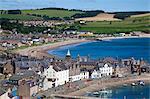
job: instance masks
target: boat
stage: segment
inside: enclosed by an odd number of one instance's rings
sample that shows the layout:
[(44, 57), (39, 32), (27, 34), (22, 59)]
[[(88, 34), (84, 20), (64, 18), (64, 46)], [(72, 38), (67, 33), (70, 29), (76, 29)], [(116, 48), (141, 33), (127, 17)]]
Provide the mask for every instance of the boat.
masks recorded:
[(104, 41), (101, 39), (96, 39), (96, 41)]
[(100, 93), (99, 95), (99, 92), (93, 92), (93, 95), (97, 97), (99, 97)]
[(112, 93), (112, 90), (103, 90), (98, 92), (106, 94)]
[(131, 83), (132, 86), (136, 86), (138, 84), (135, 83)]
[(99, 92), (93, 92), (93, 95), (99, 95)]
[(145, 82), (143, 81), (139, 81), (139, 85), (140, 85), (144, 86), (145, 84)]

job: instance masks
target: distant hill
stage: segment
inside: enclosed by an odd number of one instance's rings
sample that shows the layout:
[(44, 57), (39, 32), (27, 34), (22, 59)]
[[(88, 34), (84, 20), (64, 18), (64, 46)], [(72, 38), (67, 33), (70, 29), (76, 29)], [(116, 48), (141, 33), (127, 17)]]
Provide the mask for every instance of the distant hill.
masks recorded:
[(85, 31), (90, 31), (96, 33), (118, 33), (125, 32), (140, 31), (149, 33), (150, 31), (150, 15), (142, 16), (144, 15), (140, 15), (135, 17), (133, 17), (133, 16), (125, 18), (124, 20), (120, 21), (93, 21), (87, 22), (83, 25), (79, 26), (81, 27), (80, 30)]
[(114, 12), (112, 13), (111, 11), (111, 14), (115, 14), (114, 18), (123, 19), (127, 18), (133, 15), (145, 14), (150, 13), (149, 11), (137, 11), (133, 12), (135, 11), (132, 11), (128, 12)]
[(121, 19), (114, 18), (115, 14), (102, 13), (100, 14), (96, 15), (98, 16), (84, 18), (79, 18), (75, 20), (78, 20), (91, 21), (117, 21)]
[[(18, 11), (17, 9), (18, 13), (17, 14), (15, 9), (14, 11), (8, 10), (1, 10), (0, 13), (0, 18), (5, 18), (15, 20), (43, 20), (53, 18), (57, 18), (55, 19), (59, 18), (63, 18), (70, 17), (78, 13), (83, 13), (82, 11), (78, 10), (71, 10), (56, 8), (58, 9), (54, 8), (56, 9), (52, 8), (45, 8), (41, 9), (37, 9), (31, 10), (33, 9), (29, 10), (24, 10)], [(9, 13), (9, 12), (13, 12), (14, 13)]]
[(60, 18), (66, 17), (70, 17), (75, 14), (78, 13), (83, 13), (79, 11), (62, 10), (54, 10), (48, 9), (45, 9), (41, 10), (22, 10), (22, 14), (34, 15), (32, 14), (44, 16), (45, 15), (49, 17), (62, 17)]
[(102, 13), (106, 13), (102, 10), (92, 10), (88, 11), (82, 10), (71, 9), (57, 8), (41, 8), (43, 9), (38, 9), (22, 10), (0, 10), (0, 19), (5, 18), (15, 20), (59, 20), (64, 19), (68, 20), (74, 18), (72, 19), (76, 19), (85, 18), (82, 20), (92, 20), (90, 21), (94, 20), (94, 21), (98, 20), (99, 21), (104, 20), (115, 21), (113, 20), (123, 19), (127, 18), (133, 15), (136, 15), (150, 13), (149, 11), (129, 12), (110, 12), (107, 14), (100, 14)]
[(141, 14), (135, 15), (131, 15), (131, 17), (136, 17), (134, 18), (138, 17), (141, 17), (150, 16), (150, 13), (145, 13), (147, 14)]

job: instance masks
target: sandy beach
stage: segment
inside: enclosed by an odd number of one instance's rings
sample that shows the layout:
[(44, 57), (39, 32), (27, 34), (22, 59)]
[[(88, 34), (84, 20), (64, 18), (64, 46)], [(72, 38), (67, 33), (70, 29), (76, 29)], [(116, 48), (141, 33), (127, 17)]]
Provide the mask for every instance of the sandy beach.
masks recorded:
[(15, 50), (14, 52), (18, 54), (28, 56), (40, 58), (44, 56), (50, 56), (47, 52), (47, 50), (54, 49), (58, 47), (62, 47), (61, 46), (73, 44), (85, 42), (89, 42), (91, 40), (81, 39), (70, 39), (66, 41), (57, 42), (48, 44), (41, 45), (39, 46), (27, 47), (29, 48)]
[[(47, 52), (47, 50), (55, 49), (55, 48), (67, 45), (75, 44), (85, 42), (89, 42), (92, 40), (80, 39), (69, 39), (69, 40), (58, 42), (48, 44), (44, 44), (39, 46), (27, 47), (29, 48), (15, 50), (14, 52), (21, 55), (29, 56), (38, 58), (42, 58), (42, 57), (46, 56), (48, 57), (53, 55), (49, 55)], [(108, 40), (117, 39), (132, 38), (137, 38), (150, 37), (150, 34), (144, 34), (140, 36), (132, 36), (116, 37), (108, 37), (98, 38), (101, 40)]]

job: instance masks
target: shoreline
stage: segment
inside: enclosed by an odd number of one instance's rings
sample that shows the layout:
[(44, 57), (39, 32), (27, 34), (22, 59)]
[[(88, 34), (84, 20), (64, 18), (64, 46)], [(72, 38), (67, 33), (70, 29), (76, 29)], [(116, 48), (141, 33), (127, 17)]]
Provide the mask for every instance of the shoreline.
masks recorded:
[[(136, 83), (140, 80), (144, 81), (146, 85), (147, 84), (150, 84), (150, 74), (143, 74), (139, 76), (138, 75), (136, 76), (130, 76), (122, 78), (101, 79), (97, 79), (90, 81), (85, 80), (84, 85), (86, 86), (84, 87), (79, 87), (77, 84), (75, 88), (74, 87), (70, 87), (66, 89), (60, 90), (57, 91), (59, 92), (50, 93), (49, 91), (45, 91), (45, 92), (38, 94), (41, 95), (45, 95), (46, 97), (57, 98), (63, 98), (78, 99), (99, 99), (95, 97), (85, 96), (87, 93), (92, 92), (98, 91), (102, 89), (113, 88), (117, 87), (118, 86), (124, 86), (122, 85), (127, 84), (127, 86), (131, 86), (131, 83)], [(73, 84), (74, 83), (70, 84), (73, 85)], [(48, 93), (50, 94), (47, 94)]]
[[(54, 57), (53, 55), (48, 53), (47, 51), (50, 50), (52, 50), (59, 47), (63, 46), (76, 44), (86, 42), (97, 41), (95, 40), (79, 39), (70, 39), (66, 41), (57, 42), (48, 44), (44, 44), (39, 46), (27, 47), (29, 48), (15, 50), (14, 52), (21, 55), (34, 57), (39, 58), (41, 58), (45, 56), (50, 57)], [(134, 38), (150, 38), (150, 35), (145, 35), (141, 36), (134, 36), (118, 37), (108, 37), (100, 38), (98, 39), (105, 40), (110, 40), (119, 39)]]
[(130, 36), (118, 37), (109, 37), (99, 38), (97, 39), (104, 40), (109, 40), (122, 39), (135, 38), (150, 38), (150, 33), (149, 35), (137, 36)]
[(68, 96), (84, 96), (87, 92), (91, 92), (98, 91), (102, 89), (114, 87), (119, 86), (125, 84), (131, 84), (132, 82), (136, 82), (140, 80), (143, 80), (144, 82), (149, 84), (150, 82), (150, 74), (146, 74), (148, 75), (144, 75), (132, 77), (122, 78), (116, 79), (112, 79), (103, 81), (99, 80), (98, 80), (94, 82), (96, 83), (90, 84), (86, 87), (76, 91), (66, 94)]
[(14, 52), (21, 55), (29, 56), (39, 58), (41, 58), (45, 56), (54, 56), (49, 54), (48, 55), (47, 51), (50, 50), (63, 46), (75, 44), (86, 42), (89, 42), (93, 40), (79, 39), (74, 39), (70, 40), (69, 38), (69, 40), (58, 42), (48, 44), (44, 44), (39, 46), (27, 47), (29, 48), (15, 50)]

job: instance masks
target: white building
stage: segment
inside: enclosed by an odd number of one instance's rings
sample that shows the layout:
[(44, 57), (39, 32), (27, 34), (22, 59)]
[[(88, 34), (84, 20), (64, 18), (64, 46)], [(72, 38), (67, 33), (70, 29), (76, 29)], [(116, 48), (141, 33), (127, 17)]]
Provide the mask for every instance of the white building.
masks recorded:
[(101, 77), (101, 73), (99, 73), (99, 71), (94, 70), (91, 75), (91, 78), (95, 79), (96, 78), (100, 78)]
[(95, 79), (93, 78), (99, 78), (107, 76), (111, 76), (113, 72), (113, 70), (112, 66), (107, 65), (109, 64), (104, 64), (104, 66), (100, 66), (98, 70), (94, 70), (92, 74), (91, 73), (91, 78)]
[(105, 66), (99, 68), (99, 70), (101, 74), (101, 76), (108, 76), (112, 75), (113, 70), (112, 66), (110, 66), (107, 64), (103, 65)]
[(49, 88), (56, 87), (60, 85), (62, 85), (68, 82), (69, 82), (69, 70), (65, 68), (63, 68), (60, 66), (49, 66), (48, 69), (44, 69), (44, 73), (43, 71), (42, 76), (46, 77), (45, 78), (43, 84), (43, 90), (47, 90)]
[(89, 72), (87, 71), (84, 71), (80, 72), (80, 74), (71, 76), (69, 77), (71, 80), (71, 82), (77, 81), (85, 79), (89, 79)]

